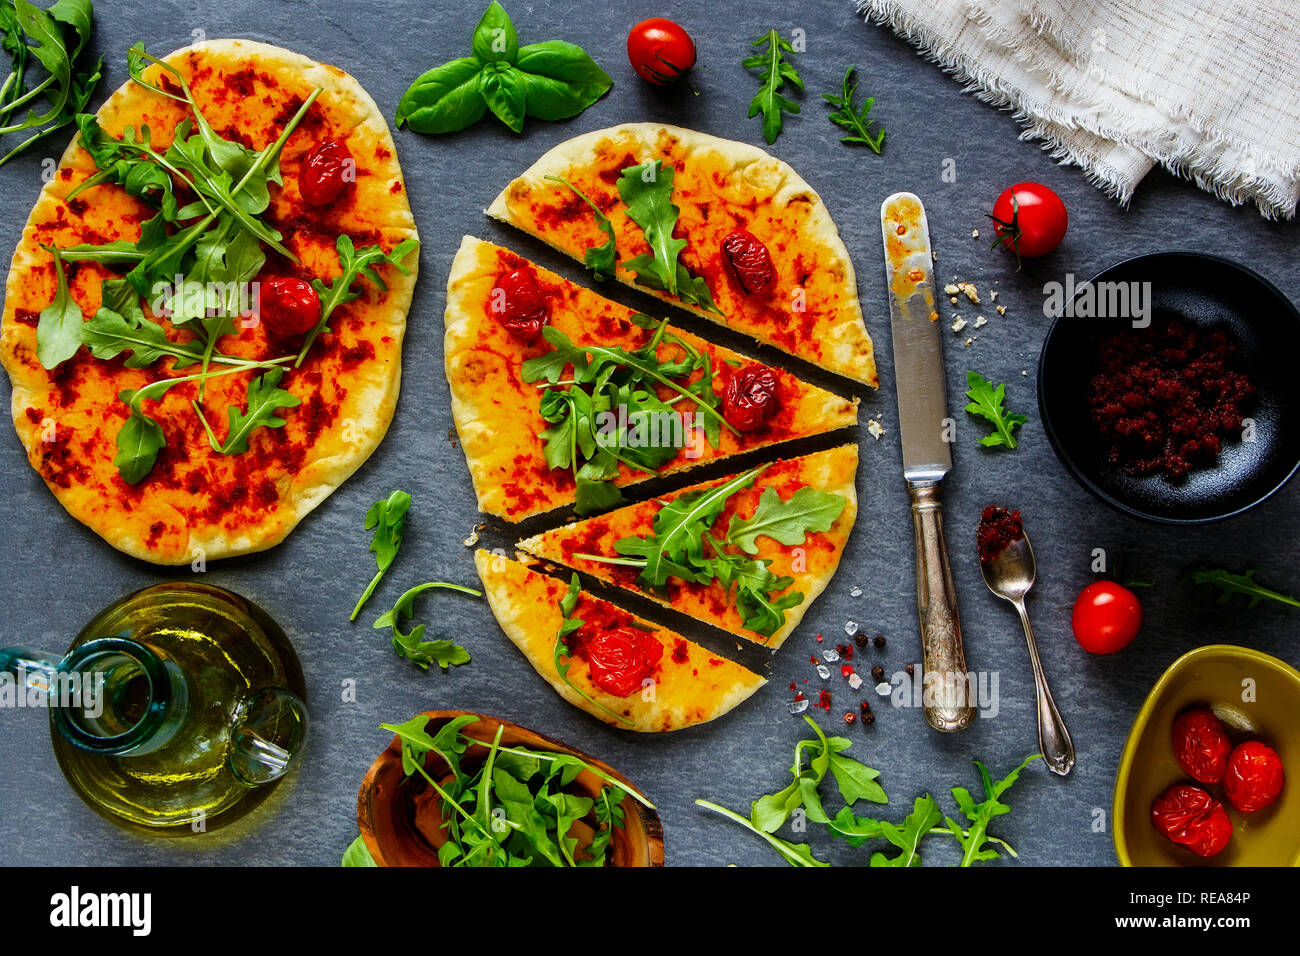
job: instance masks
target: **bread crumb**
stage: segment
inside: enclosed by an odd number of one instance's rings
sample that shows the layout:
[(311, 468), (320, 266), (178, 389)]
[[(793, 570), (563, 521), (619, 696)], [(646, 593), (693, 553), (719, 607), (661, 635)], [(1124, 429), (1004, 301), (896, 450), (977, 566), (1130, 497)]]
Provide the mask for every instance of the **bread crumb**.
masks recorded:
[(974, 328), (978, 329), (982, 327), (987, 323), (987, 319), (983, 315), (979, 315), (976, 319), (974, 324)]
[(951, 325), (952, 332), (959, 332), (965, 328), (967, 324), (966, 320), (959, 315), (956, 315)]
[(980, 304), (980, 300), (977, 288), (973, 283), (967, 282), (960, 282), (958, 286), (959, 291), (963, 294), (973, 303)]
[(1005, 306), (999, 305), (995, 307), (999, 315), (1005, 315), (1007, 310)]
[(999, 294), (998, 290), (991, 290), (989, 294), (990, 299), (992, 302), (996, 302)]
[(969, 347), (973, 344), (974, 338), (967, 338), (964, 343), (963, 343), (965, 347)]
[(979, 229), (972, 229), (972, 239), (978, 239), (980, 236)]
[(950, 283), (944, 286), (944, 293), (954, 297), (960, 292), (959, 288), (956, 284)]
[(878, 441), (885, 433), (885, 428), (879, 421), (873, 418), (868, 420), (866, 424), (866, 429), (871, 436)]

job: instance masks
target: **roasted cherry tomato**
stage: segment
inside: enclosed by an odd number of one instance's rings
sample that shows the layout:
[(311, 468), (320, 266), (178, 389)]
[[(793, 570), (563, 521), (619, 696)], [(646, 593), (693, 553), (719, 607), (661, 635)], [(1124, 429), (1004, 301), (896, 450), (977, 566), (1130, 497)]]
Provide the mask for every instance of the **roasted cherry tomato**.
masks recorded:
[(1142, 607), (1137, 598), (1131, 591), (1111, 581), (1097, 581), (1085, 587), (1076, 600), (1072, 614), (1072, 624), (1075, 637), (1084, 649), (1095, 654), (1109, 654), (1118, 652), (1130, 644), (1138, 633), (1143, 619)]
[(663, 646), (651, 633), (632, 628), (610, 628), (596, 633), (581, 644), (581, 655), (587, 661), (592, 682), (602, 690), (616, 697), (625, 698), (641, 689), (643, 681), (652, 675), (663, 654)]
[(1172, 743), (1174, 752), (1179, 765), (1190, 777), (1201, 783), (1214, 784), (1222, 781), (1232, 747), (1223, 723), (1209, 709), (1196, 709), (1184, 712), (1174, 721), (1172, 731)]
[(1003, 245), (1016, 253), (1018, 260), (1023, 257), (1033, 258), (1045, 255), (1055, 250), (1063, 240), (1068, 227), (1068, 215), (1064, 203), (1054, 191), (1040, 183), (1024, 182), (1005, 190), (997, 199), (992, 215), (996, 237), (994, 245)]
[(768, 250), (762, 241), (747, 231), (738, 229), (725, 236), (721, 247), (728, 265), (746, 293), (751, 295), (766, 291), (776, 280), (776, 270)]
[(350, 152), (344, 144), (336, 140), (327, 140), (317, 145), (307, 153), (303, 160), (299, 175), (299, 191), (304, 201), (313, 206), (325, 206), (334, 202), (355, 183), (356, 166)]
[(728, 376), (723, 386), (721, 401), (723, 417), (736, 429), (743, 432), (752, 431), (762, 427), (778, 408), (777, 385), (777, 374), (770, 368), (757, 363), (750, 363)]
[(492, 291), (489, 302), (489, 309), (503, 327), (526, 342), (536, 341), (549, 318), (550, 309), (548, 299), (538, 284), (534, 273), (528, 268), (513, 271), (501, 277)]
[(1267, 807), (1277, 800), (1284, 786), (1284, 773), (1281, 759), (1275, 751), (1258, 741), (1248, 741), (1237, 746), (1228, 758), (1223, 783), (1228, 800), (1238, 810), (1245, 813), (1252, 813)]
[(634, 69), (642, 78), (655, 85), (671, 85), (690, 72), (696, 61), (696, 50), (694, 42), (684, 28), (670, 19), (657, 17), (645, 20), (635, 25), (628, 35), (627, 47), (629, 60)]
[(1153, 825), (1161, 835), (1203, 857), (1214, 857), (1226, 847), (1233, 833), (1233, 825), (1221, 803), (1202, 788), (1181, 784), (1170, 787), (1153, 802), (1151, 813)]
[(259, 297), (259, 315), (261, 320), (274, 335), (289, 336), (302, 335), (316, 326), (321, 314), (321, 302), (315, 289), (305, 280), (294, 277), (280, 277), (261, 282)]

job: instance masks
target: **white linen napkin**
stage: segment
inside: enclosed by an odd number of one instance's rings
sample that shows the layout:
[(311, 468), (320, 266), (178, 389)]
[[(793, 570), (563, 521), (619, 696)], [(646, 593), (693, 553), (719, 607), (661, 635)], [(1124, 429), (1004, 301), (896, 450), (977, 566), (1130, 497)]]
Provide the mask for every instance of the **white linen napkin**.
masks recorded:
[(1157, 163), (1235, 205), (1253, 201), (1266, 218), (1294, 218), (1300, 194), (1300, 4), (1295, 0), (1036, 0), (854, 0), (860, 13), (893, 29), (966, 84), (966, 89), (991, 104), (1010, 109), (1025, 128), (1022, 138), (1042, 140), (1055, 158), (1081, 166), (1093, 182), (1126, 205), (1141, 178)]

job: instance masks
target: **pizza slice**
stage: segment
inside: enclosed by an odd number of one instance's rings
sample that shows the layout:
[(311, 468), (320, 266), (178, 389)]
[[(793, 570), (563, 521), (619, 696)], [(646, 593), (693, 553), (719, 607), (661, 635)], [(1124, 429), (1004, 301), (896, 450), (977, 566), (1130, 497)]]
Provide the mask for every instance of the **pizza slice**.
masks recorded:
[(572, 503), (581, 516), (607, 510), (622, 502), (620, 487), (713, 460), (857, 424), (857, 403), (811, 385), (783, 370), (769, 367), (597, 295), (498, 246), (466, 236), (450, 268), (446, 314), (445, 359), (453, 415), (481, 511), (513, 522)]
[(533, 556), (564, 565), (648, 597), (685, 614), (771, 648), (779, 647), (835, 573), (857, 513), (855, 479), (859, 454), (852, 444), (767, 465), (549, 531), (521, 542), (517, 547)]
[(720, 717), (750, 696), (767, 681), (735, 663), (713, 655), (673, 631), (650, 624), (578, 588), (575, 580), (570, 584), (530, 569), (520, 562), (479, 549), (474, 558), (492, 612), (508, 638), (522, 651), (537, 672), (568, 702), (612, 726), (640, 732), (662, 732), (680, 729)]
[(847, 250), (820, 196), (788, 164), (753, 146), (673, 126), (639, 122), (584, 134), (554, 147), (500, 193), (486, 211), (588, 264), (598, 279), (611, 277), (834, 372), (876, 388), (878, 383), (873, 344), (864, 326), (854, 269)]

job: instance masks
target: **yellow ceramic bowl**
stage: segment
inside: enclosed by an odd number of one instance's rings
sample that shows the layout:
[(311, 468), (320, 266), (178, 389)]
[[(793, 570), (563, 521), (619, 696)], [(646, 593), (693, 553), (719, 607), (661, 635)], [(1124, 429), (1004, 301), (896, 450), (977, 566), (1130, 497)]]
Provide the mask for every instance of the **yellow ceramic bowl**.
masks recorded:
[[(1279, 659), (1252, 649), (1228, 645), (1208, 645), (1184, 654), (1165, 671), (1146, 699), (1127, 738), (1116, 781), (1112, 815), (1115, 850), (1122, 866), (1300, 866), (1300, 732), (1296, 728), (1296, 715), (1300, 713), (1300, 672)], [(1280, 798), (1272, 806), (1251, 814), (1238, 812), (1227, 803), (1221, 786), (1198, 784), (1184, 773), (1175, 759), (1171, 743), (1172, 723), (1182, 711), (1198, 706), (1213, 707), (1229, 728), (1234, 744), (1255, 737), (1278, 751), (1288, 778)], [(1176, 782), (1203, 786), (1224, 804), (1235, 828), (1229, 846), (1215, 858), (1203, 859), (1163, 838), (1154, 828), (1149, 815), (1153, 800)], [(1242, 721), (1254, 729), (1242, 731), (1235, 725)]]

